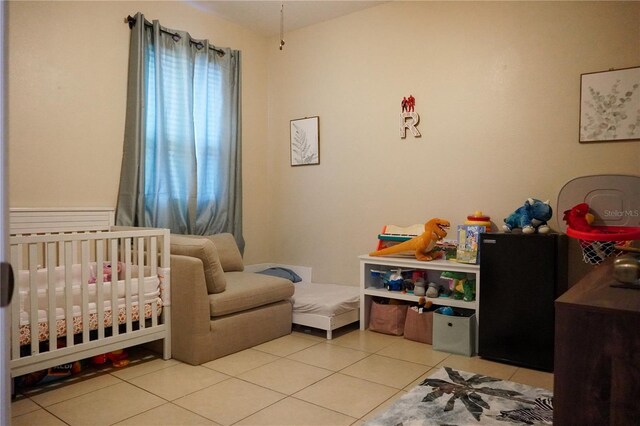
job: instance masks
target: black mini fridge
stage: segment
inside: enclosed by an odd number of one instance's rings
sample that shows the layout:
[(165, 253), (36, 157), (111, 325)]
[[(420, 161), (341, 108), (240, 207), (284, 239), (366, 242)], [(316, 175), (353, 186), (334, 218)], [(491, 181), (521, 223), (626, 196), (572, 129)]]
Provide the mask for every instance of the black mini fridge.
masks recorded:
[(565, 235), (559, 234), (481, 233), (480, 244), (479, 340), (478, 353), (480, 357), (534, 369), (553, 371), (554, 325), (554, 300), (567, 289), (567, 243)]

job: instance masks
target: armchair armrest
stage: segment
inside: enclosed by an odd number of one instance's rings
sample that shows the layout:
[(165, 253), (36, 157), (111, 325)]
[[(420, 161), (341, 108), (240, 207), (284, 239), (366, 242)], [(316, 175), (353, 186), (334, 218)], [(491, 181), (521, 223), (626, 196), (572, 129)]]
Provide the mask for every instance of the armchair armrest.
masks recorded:
[(199, 364), (198, 360), (194, 358), (194, 349), (208, 343), (211, 338), (210, 333), (210, 307), (202, 260), (194, 257), (178, 255), (171, 255), (171, 267), (172, 333), (173, 344), (172, 345), (174, 356), (194, 364)]

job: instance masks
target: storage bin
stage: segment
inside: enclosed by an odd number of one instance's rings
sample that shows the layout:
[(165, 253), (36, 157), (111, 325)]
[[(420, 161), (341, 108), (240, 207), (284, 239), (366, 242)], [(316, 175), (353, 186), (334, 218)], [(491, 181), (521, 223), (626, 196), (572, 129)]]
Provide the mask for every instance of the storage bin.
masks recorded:
[(372, 299), (371, 306), (369, 324), (369, 330), (398, 336), (403, 335), (404, 331), (408, 305), (404, 304), (381, 304)]
[(414, 341), (430, 344), (432, 343), (433, 323), (433, 311), (425, 311), (421, 313), (417, 310), (410, 307), (407, 311), (406, 320), (404, 330), (404, 338)]
[(473, 355), (475, 351), (475, 339), (476, 319), (475, 312), (471, 311), (455, 310), (459, 315), (452, 316), (444, 315), (434, 311), (433, 320), (433, 349), (440, 351), (469, 356)]

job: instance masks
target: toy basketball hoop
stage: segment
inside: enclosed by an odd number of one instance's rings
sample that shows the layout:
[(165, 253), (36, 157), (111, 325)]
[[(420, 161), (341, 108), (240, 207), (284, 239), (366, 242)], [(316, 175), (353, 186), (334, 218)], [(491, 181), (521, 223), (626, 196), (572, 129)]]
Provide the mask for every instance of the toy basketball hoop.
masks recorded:
[[(557, 216), (559, 231), (564, 231), (568, 236), (578, 240), (582, 249), (583, 259), (586, 263), (597, 265), (610, 256), (619, 255), (624, 252), (618, 248), (629, 247), (633, 241), (640, 239), (640, 176), (632, 175), (595, 175), (575, 178), (566, 183), (561, 189), (558, 196)], [(586, 203), (594, 219), (588, 231), (579, 231), (568, 226), (563, 219), (562, 212), (566, 212), (581, 203)]]
[(583, 232), (567, 227), (566, 232), (567, 235), (578, 240), (582, 249), (583, 259), (585, 263), (596, 265), (600, 263), (610, 256), (618, 256), (624, 252), (618, 247), (629, 247), (633, 240), (640, 239), (640, 228), (635, 227), (599, 226), (590, 232)]

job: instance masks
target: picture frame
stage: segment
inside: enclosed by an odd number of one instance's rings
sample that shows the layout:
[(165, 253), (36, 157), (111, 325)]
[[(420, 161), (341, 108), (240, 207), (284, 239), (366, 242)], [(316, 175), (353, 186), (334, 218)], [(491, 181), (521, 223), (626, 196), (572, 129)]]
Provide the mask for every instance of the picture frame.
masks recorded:
[(290, 153), (291, 167), (295, 166), (316, 165), (320, 164), (320, 157), (319, 144), (320, 140), (319, 133), (319, 116), (314, 116), (290, 120)]
[(579, 143), (585, 143), (640, 140), (640, 66), (627, 68), (581, 74), (580, 105)]

